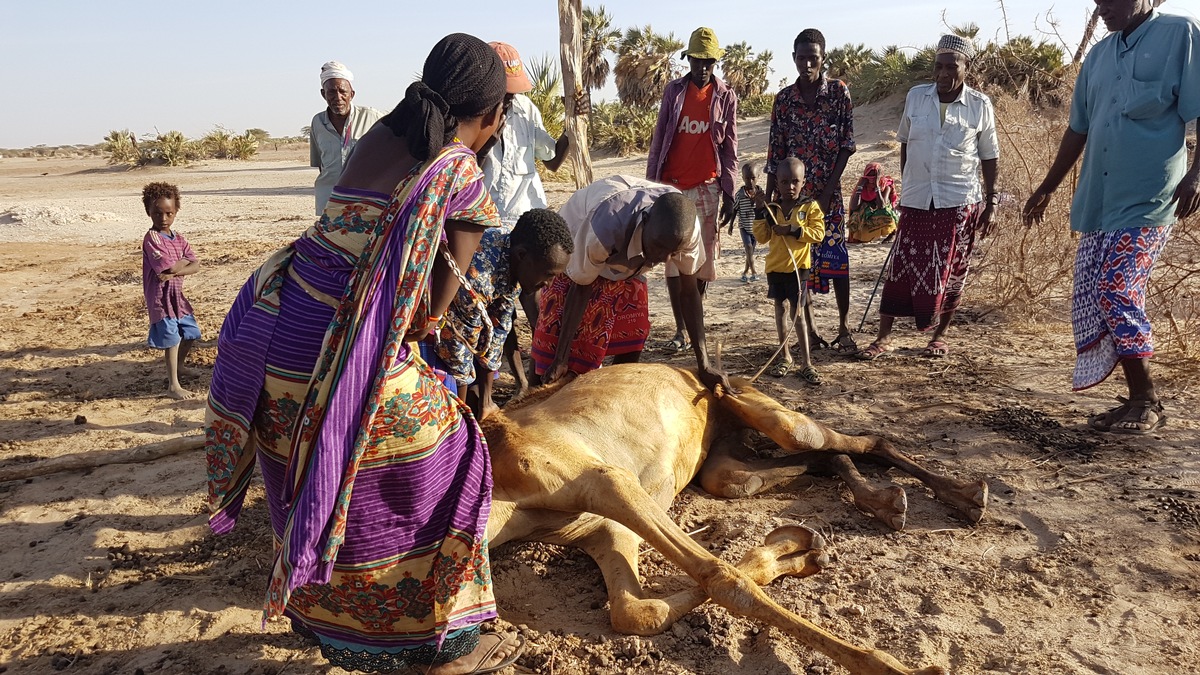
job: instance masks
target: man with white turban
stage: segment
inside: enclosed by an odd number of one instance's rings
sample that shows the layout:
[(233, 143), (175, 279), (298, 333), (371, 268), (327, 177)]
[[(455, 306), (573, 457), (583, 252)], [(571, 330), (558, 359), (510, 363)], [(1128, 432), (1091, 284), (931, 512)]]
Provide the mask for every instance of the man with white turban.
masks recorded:
[(353, 74), (345, 65), (331, 60), (322, 66), (320, 76), (322, 98), (327, 102), (327, 109), (314, 116), (310, 129), (310, 166), (318, 168), (319, 173), (315, 183), (316, 214), (321, 216), (339, 178), (345, 161), (358, 139), (364, 135), (384, 113), (373, 108), (351, 105), (355, 92), (352, 86)]

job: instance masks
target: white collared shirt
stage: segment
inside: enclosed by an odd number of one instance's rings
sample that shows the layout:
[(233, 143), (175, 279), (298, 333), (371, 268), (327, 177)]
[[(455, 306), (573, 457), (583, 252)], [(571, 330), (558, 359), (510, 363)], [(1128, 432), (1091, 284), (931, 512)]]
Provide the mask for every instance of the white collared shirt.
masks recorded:
[(547, 202), (542, 183), (537, 172), (535, 159), (547, 161), (555, 157), (556, 141), (545, 129), (541, 113), (526, 95), (515, 95), (506, 118), (500, 141), (493, 146), (483, 164), (484, 184), (497, 208), (504, 225), (513, 225), (522, 214), (533, 208), (546, 208)]
[(914, 86), (908, 93), (897, 136), (898, 140), (906, 145), (906, 160), (902, 173), (901, 206), (920, 209), (957, 207), (980, 202), (983, 198), (980, 176), (980, 161), (999, 158), (999, 148), (996, 134), (994, 109), (988, 96), (965, 85), (957, 99), (948, 104), (944, 124), (941, 120), (936, 83)]
[[(622, 175), (614, 175), (597, 181), (575, 192), (559, 211), (572, 235), (575, 248), (564, 271), (576, 284), (589, 285), (599, 277), (611, 280), (622, 280), (647, 271), (653, 266), (644, 263), (642, 238), (644, 222), (654, 201), (663, 194), (679, 192), (676, 188), (651, 181)], [(679, 250), (669, 257), (683, 275), (694, 275), (706, 260), (698, 217), (693, 228)], [(628, 236), (628, 245), (623, 243)]]
[(310, 129), (310, 166), (318, 168), (320, 172), (314, 183), (316, 215), (322, 215), (333, 190), (339, 179), (345, 162), (359, 139), (385, 114), (380, 111), (369, 107), (352, 105), (351, 110), (342, 132), (338, 132), (330, 122), (327, 109), (314, 116)]

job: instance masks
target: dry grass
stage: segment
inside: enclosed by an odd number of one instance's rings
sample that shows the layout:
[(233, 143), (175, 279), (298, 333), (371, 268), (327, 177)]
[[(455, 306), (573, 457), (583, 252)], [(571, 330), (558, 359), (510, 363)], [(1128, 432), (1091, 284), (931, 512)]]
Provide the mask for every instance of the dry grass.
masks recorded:
[[(1066, 108), (1037, 108), (1025, 100), (1009, 95), (993, 95), (1001, 148), (999, 187), (1006, 194), (998, 213), (997, 232), (986, 245), (984, 257), (976, 267), (975, 297), (991, 311), (1000, 311), (1011, 321), (1069, 321), (1075, 249), (1079, 237), (1070, 230), (1069, 214), (1072, 196), (1078, 179), (1078, 163), (1059, 189), (1042, 223), (1027, 227), (1020, 221), (1023, 204), (1042, 179), (1053, 160), (1067, 123)], [(1195, 231), (1197, 216), (1176, 224), (1172, 238), (1155, 269), (1149, 290), (1148, 308), (1155, 325), (1157, 350), (1174, 364), (1192, 370), (1200, 367), (1200, 234)]]

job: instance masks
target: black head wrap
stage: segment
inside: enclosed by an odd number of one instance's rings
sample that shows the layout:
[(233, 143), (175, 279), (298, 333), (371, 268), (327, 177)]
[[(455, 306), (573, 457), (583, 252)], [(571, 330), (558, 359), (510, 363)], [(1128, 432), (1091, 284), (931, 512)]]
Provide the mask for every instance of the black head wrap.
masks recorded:
[(459, 120), (474, 118), (488, 111), (503, 100), (506, 89), (505, 71), (501, 59), (488, 44), (469, 34), (455, 33), (445, 37), (434, 46), (424, 63), (421, 79), (409, 86), (403, 100), (382, 121), (398, 136), (406, 138), (410, 153), (419, 160), (427, 159), (452, 140), (456, 132)]

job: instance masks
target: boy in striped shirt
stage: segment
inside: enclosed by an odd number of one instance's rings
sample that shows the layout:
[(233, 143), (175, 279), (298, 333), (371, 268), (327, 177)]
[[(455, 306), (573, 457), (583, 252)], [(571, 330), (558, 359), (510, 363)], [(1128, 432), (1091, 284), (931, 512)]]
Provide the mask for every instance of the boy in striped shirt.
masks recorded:
[(199, 272), (200, 265), (190, 245), (181, 233), (173, 231), (172, 226), (180, 207), (179, 189), (174, 185), (162, 182), (153, 182), (144, 187), (142, 197), (146, 211), (152, 222), (152, 226), (143, 239), (143, 286), (150, 324), (148, 340), (149, 346), (163, 351), (168, 378), (166, 395), (180, 399), (192, 398), (193, 394), (181, 387), (179, 373), (194, 374), (183, 367), (186, 357), (195, 341), (200, 338), (200, 329), (195, 319), (193, 309), (183, 293), (183, 277)]
[[(759, 194), (759, 189), (756, 183), (757, 173), (752, 163), (744, 163), (741, 169), (743, 181), (743, 186), (739, 188), (735, 194), (733, 204), (733, 211), (736, 215), (743, 245), (745, 250), (746, 260), (741, 277), (742, 283), (757, 281), (758, 277), (755, 266), (755, 251), (756, 243), (752, 228), (755, 217), (755, 200)], [(727, 224), (729, 234), (733, 233), (733, 216), (731, 212), (723, 224)]]

